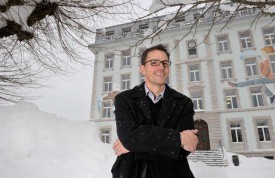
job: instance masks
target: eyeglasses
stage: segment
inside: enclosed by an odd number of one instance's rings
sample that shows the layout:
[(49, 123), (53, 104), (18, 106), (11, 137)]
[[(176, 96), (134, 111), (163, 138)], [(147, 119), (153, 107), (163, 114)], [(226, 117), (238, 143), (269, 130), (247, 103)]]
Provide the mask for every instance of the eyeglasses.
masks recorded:
[(157, 59), (151, 59), (153, 60), (149, 60), (143, 63), (143, 65), (144, 65), (149, 62), (150, 62), (151, 66), (158, 66), (162, 63), (164, 67), (170, 67), (172, 62), (171, 62), (167, 60), (161, 61)]

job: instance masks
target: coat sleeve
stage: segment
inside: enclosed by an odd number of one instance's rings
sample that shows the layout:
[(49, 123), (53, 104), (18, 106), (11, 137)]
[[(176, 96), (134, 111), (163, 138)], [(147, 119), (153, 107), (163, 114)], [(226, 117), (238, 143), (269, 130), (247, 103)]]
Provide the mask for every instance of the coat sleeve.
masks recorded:
[(179, 155), (181, 145), (180, 138), (180, 134), (178, 129), (172, 129), (162, 128), (158, 126), (146, 125), (141, 125), (136, 122), (133, 115), (132, 111), (134, 110), (133, 105), (129, 102), (131, 102), (126, 96), (121, 93), (116, 96), (115, 101), (115, 111), (117, 130), (118, 137), (122, 143), (125, 148), (132, 152), (141, 152), (165, 157), (169, 159), (177, 159)]
[[(180, 119), (178, 123), (177, 128), (178, 128), (180, 132), (184, 130), (190, 130), (194, 129), (194, 119), (193, 117), (195, 112), (194, 111), (193, 107), (193, 103), (191, 99), (189, 98), (187, 98), (184, 103), (183, 106), (183, 111), (181, 113)], [(182, 148), (180, 148), (179, 159), (185, 159), (190, 153), (190, 152), (185, 150)]]

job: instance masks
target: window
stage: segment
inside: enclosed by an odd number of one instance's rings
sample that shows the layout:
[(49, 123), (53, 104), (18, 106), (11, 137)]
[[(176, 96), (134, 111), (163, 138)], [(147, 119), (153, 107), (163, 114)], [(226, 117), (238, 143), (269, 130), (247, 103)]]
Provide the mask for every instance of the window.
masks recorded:
[(253, 76), (258, 75), (258, 72), (256, 62), (256, 58), (248, 58), (250, 59), (245, 59), (245, 63), (246, 67), (247, 76)]
[(254, 7), (251, 9), (251, 13), (254, 14), (255, 14), (259, 12), (259, 9), (258, 11), (256, 7)]
[(192, 93), (191, 96), (192, 94), (192, 99), (194, 107), (194, 110), (202, 110), (203, 108), (203, 104), (202, 93), (200, 92), (196, 92), (198, 93)]
[(275, 73), (275, 55), (271, 55), (270, 58), (270, 66), (272, 70), (273, 73)]
[(185, 25), (185, 15), (183, 14), (181, 14), (175, 17), (175, 23), (169, 23), (171, 24), (170, 27), (175, 27), (173, 26), (180, 27), (181, 27)]
[(274, 27), (272, 28), (263, 29), (265, 44), (267, 45), (271, 45), (275, 44), (275, 35), (274, 30), (275, 28)]
[(105, 128), (100, 130), (101, 136), (101, 140), (103, 143), (107, 143), (110, 144), (111, 142), (110, 135), (111, 137), (110, 132), (111, 130), (109, 128)]
[(125, 90), (130, 89), (130, 75), (128, 74), (126, 75), (122, 75), (121, 78), (122, 79), (121, 82), (122, 82), (121, 87), (122, 85), (122, 90)]
[(268, 124), (266, 120), (264, 121), (257, 121), (257, 128), (259, 137), (259, 141), (269, 141), (271, 140), (269, 130)]
[(190, 81), (192, 82), (196, 81), (200, 81), (200, 76), (199, 65), (191, 65), (189, 66), (190, 76)]
[(222, 16), (223, 12), (219, 9), (220, 10), (214, 10), (213, 12), (213, 16), (214, 16), (216, 20), (220, 20)]
[[(197, 18), (198, 20), (198, 23), (202, 23), (204, 19), (204, 15), (199, 13), (195, 13), (194, 15), (193, 13), (193, 17), (196, 22)], [(199, 18), (200, 19), (198, 19), (198, 18)]]
[(104, 92), (107, 92), (112, 91), (112, 78), (110, 77), (105, 77), (104, 80)]
[(264, 105), (263, 98), (262, 94), (261, 87), (256, 87), (258, 88), (251, 88), (250, 90), (252, 99), (252, 103), (253, 107), (265, 106)]
[(122, 31), (122, 36), (125, 37), (129, 36), (129, 35), (131, 32), (131, 28), (123, 28)]
[(250, 15), (251, 14), (250, 9), (243, 9), (245, 10), (241, 10), (239, 13), (241, 17), (244, 16)]
[(113, 116), (112, 109), (112, 101), (110, 100), (108, 101), (103, 101), (102, 105), (103, 103), (102, 114), (102, 118), (111, 118)]
[(201, 14), (200, 13), (197, 13), (193, 14), (194, 21), (195, 20), (200, 17)]
[(139, 28), (139, 32), (140, 34), (144, 34), (146, 30), (147, 32), (148, 28), (148, 24), (142, 24), (144, 25), (140, 25)]
[(223, 79), (229, 79), (233, 77), (232, 72), (232, 66), (230, 61), (226, 61), (228, 62), (222, 62), (221, 65), (222, 75)]
[(197, 55), (197, 49), (196, 42), (192, 40), (193, 41), (188, 41), (188, 54), (189, 56), (193, 56)]
[(252, 46), (252, 39), (251, 35), (249, 31), (245, 31), (247, 32), (243, 32), (239, 33), (239, 35), (242, 49), (243, 48), (251, 48)]
[(243, 142), (242, 134), (241, 129), (240, 123), (230, 123), (230, 127), (232, 139), (232, 142)]
[(125, 50), (127, 51), (122, 51), (122, 66), (131, 66), (131, 61), (130, 50)]
[(231, 109), (238, 108), (237, 98), (236, 94), (236, 90), (227, 90), (226, 92), (225, 90), (226, 99), (226, 103), (227, 109)]
[(105, 69), (109, 69), (113, 68), (113, 55), (107, 55), (105, 59)]
[(113, 40), (114, 38), (114, 31), (110, 31), (106, 32), (106, 40)]
[(223, 36), (219, 36), (217, 37), (218, 45), (218, 51), (221, 52), (228, 51), (229, 49), (229, 44), (228, 35), (221, 35)]
[(177, 23), (180, 22), (184, 22), (185, 21), (185, 17), (183, 13), (182, 15), (180, 15), (175, 18), (175, 22)]

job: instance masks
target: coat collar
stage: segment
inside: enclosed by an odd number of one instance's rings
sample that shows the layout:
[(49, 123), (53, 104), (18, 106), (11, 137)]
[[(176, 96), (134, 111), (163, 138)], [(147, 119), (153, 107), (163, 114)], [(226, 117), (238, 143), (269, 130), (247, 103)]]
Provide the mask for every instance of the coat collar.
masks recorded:
[[(175, 109), (179, 99), (183, 97), (183, 95), (170, 88), (166, 83), (166, 88), (164, 94), (163, 101), (157, 124), (162, 127), (165, 126), (171, 115), (174, 110)], [(131, 97), (135, 100), (137, 107), (141, 110), (148, 120), (149, 122), (148, 121), (149, 124), (153, 123), (153, 122), (149, 106), (147, 100), (146, 94), (144, 86), (145, 83), (143, 81), (143, 83), (133, 88), (131, 94), (130, 92), (130, 97)]]

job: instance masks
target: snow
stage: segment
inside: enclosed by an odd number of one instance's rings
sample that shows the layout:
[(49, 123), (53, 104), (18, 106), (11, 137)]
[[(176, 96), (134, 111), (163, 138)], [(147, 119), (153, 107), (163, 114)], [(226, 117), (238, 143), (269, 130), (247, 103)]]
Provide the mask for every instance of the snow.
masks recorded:
[(0, 5), (3, 5), (7, 4), (8, 0), (0, 0)]
[[(5, 106), (0, 107), (0, 177), (3, 178), (62, 178), (112, 178), (110, 170), (112, 165), (116, 158), (110, 144), (104, 144), (100, 142), (93, 123), (88, 121), (82, 122), (74, 122), (64, 118), (57, 117), (57, 115), (40, 111), (36, 105), (28, 102), (22, 102), (12, 106)], [(240, 162), (240, 166), (234, 166), (231, 159), (233, 154), (227, 152), (226, 155), (228, 159), (228, 167), (209, 167), (201, 162), (190, 162), (190, 166), (196, 178), (237, 178), (241, 177), (258, 178), (273, 178), (275, 173), (275, 160), (270, 160), (263, 158), (249, 158), (239, 155)]]
[(262, 10), (266, 11), (264, 12), (270, 13), (274, 13), (275, 11), (275, 7), (273, 6), (268, 6)]
[(184, 5), (192, 4), (198, 2), (198, 0), (183, 0), (185, 1), (179, 0), (153, 0), (151, 6), (149, 7), (149, 11), (152, 13), (160, 10), (170, 6), (172, 5), (181, 4), (186, 4)]
[[(22, 31), (26, 31), (32, 33), (32, 32), (31, 28), (27, 25), (27, 21), (29, 17), (35, 8), (36, 7), (36, 3), (40, 3), (43, 1), (41, 0), (32, 0), (34, 1), (29, 1), (29, 2), (22, 6), (11, 6), (6, 12), (2, 13), (0, 13), (0, 28), (6, 27), (7, 23), (6, 21), (13, 21), (21, 26), (22, 30)], [(0, 0), (0, 5), (4, 6), (5, 5), (8, 3), (8, 0)], [(53, 2), (57, 3), (61, 0), (48, 0), (48, 2)]]
[[(28, 5), (24, 6), (14, 6), (10, 7), (8, 11), (0, 14), (1, 18), (2, 18), (8, 21), (14, 21), (18, 24), (21, 25), (22, 30), (25, 31), (31, 32), (31, 30), (29, 26), (27, 24), (27, 20), (29, 16), (30, 16), (32, 12), (35, 8), (35, 5), (31, 6)], [(4, 26), (2, 25), (0, 25), (0, 26)], [(1, 20), (2, 22), (2, 19)]]
[(54, 114), (47, 113), (40, 111), (36, 105), (27, 102), (23, 102), (12, 106), (0, 107), (0, 178), (30, 178), (34, 177), (47, 178), (58, 178), (62, 177), (71, 178), (111, 177), (110, 168), (115, 158), (111, 150), (111, 146), (106, 144), (101, 143), (97, 137), (93, 123), (89, 122), (73, 122), (63, 118), (59, 118)]
[[(205, 3), (210, 3), (210, 4), (214, 2), (208, 2), (205, 0), (183, 0), (185, 1), (179, 0), (153, 0), (151, 5), (149, 9), (150, 12), (153, 13), (169, 7), (176, 5), (189, 5), (193, 4), (197, 2), (201, 2), (205, 1)], [(252, 8), (255, 6), (249, 5), (240, 5), (239, 3), (233, 2), (233, 3), (232, 7), (231, 5), (222, 4), (220, 7), (221, 10), (226, 11), (230, 11), (230, 13), (233, 13), (238, 7), (238, 9), (245, 8)], [(274, 13), (275, 11), (275, 7), (273, 6), (265, 5), (265, 8), (263, 8), (263, 11), (269, 13)], [(267, 1), (265, 0), (248, 0), (246, 1), (255, 2), (264, 3)], [(221, 1), (222, 3), (225, 2), (231, 2), (229, 1)]]

